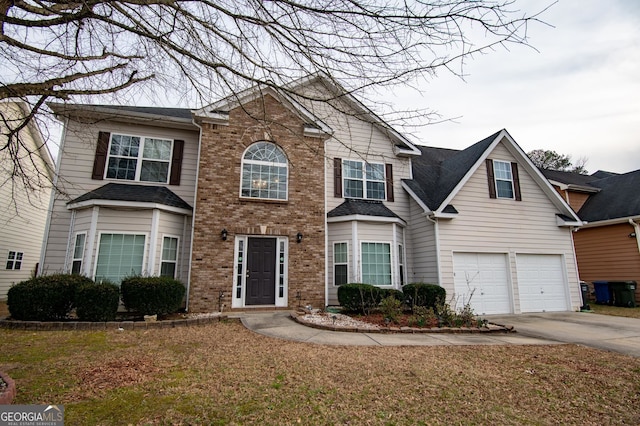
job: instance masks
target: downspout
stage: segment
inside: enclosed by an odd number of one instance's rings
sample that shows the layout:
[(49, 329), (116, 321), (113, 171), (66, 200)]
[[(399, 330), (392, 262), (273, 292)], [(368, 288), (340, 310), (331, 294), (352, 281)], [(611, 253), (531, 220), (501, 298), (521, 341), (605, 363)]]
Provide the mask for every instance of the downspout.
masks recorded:
[(634, 227), (635, 231), (635, 235), (636, 241), (638, 248), (639, 254), (640, 252), (640, 225), (637, 223), (632, 219), (628, 219), (629, 224), (630, 224)]
[(437, 218), (434, 217), (433, 213), (431, 214), (426, 214), (425, 216), (428, 220), (434, 224), (434, 236), (436, 244), (436, 264), (438, 280), (438, 286), (442, 286), (441, 266), (440, 257), (441, 259), (440, 247), (439, 230)]
[(196, 167), (195, 186), (194, 190), (192, 222), (191, 225), (191, 236), (189, 254), (188, 268), (187, 279), (186, 300), (185, 308), (186, 312), (189, 312), (190, 296), (190, 289), (192, 270), (193, 251), (195, 228), (195, 223), (197, 203), (197, 196), (201, 156), (202, 138), (202, 128), (192, 117), (192, 123), (199, 129), (198, 148)]
[[(325, 307), (329, 305), (329, 266), (330, 262), (329, 255), (329, 247), (328, 226), (327, 215), (328, 209), (327, 184), (326, 167), (325, 170), (325, 174), (324, 197), (324, 215), (323, 213), (324, 227), (325, 251), (325, 278), (324, 282), (325, 290)], [(324, 150), (323, 155), (327, 156), (326, 155), (327, 151), (327, 145), (330, 138), (326, 138), (324, 142)]]

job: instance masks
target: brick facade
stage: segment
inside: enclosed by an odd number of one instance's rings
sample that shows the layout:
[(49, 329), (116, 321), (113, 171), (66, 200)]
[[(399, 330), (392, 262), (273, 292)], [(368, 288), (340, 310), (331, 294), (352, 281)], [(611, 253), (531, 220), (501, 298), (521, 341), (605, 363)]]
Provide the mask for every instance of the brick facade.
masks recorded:
[[(229, 112), (229, 125), (202, 124), (202, 138), (196, 204), (189, 301), (189, 311), (194, 312), (217, 311), (221, 292), (226, 311), (231, 307), (234, 272), (234, 242), (237, 235), (256, 235), (285, 236), (289, 238), (288, 275), (288, 307), (310, 304), (321, 308), (325, 303), (325, 280), (324, 139), (303, 136), (304, 122), (295, 114), (269, 95), (265, 96), (234, 109)], [(240, 199), (241, 161), (245, 149), (256, 141), (268, 140), (278, 145), (289, 159), (288, 201), (268, 201)], [(228, 239), (223, 241), (220, 236), (222, 228), (228, 230)], [(295, 235), (299, 232), (303, 234), (303, 241), (297, 244)]]

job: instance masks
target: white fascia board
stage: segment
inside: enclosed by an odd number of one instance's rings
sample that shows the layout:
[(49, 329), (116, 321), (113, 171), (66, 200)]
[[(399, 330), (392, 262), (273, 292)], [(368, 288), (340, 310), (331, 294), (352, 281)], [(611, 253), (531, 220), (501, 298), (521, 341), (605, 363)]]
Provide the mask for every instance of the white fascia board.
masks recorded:
[(561, 218), (562, 217), (556, 216), (556, 222), (557, 226), (562, 227), (582, 227), (585, 222), (579, 221), (566, 221)]
[(414, 200), (423, 210), (424, 213), (428, 215), (432, 214), (433, 212), (415, 193), (405, 182), (401, 182), (403, 188)]
[(180, 208), (157, 203), (124, 201), (118, 200), (113, 200), (93, 199), (89, 200), (67, 204), (67, 209), (70, 210), (87, 208), (95, 206), (99, 206), (120, 208), (141, 209), (155, 209), (188, 216), (192, 216), (192, 211), (187, 209)]
[(625, 223), (629, 223), (629, 220), (636, 222), (640, 221), (640, 216), (636, 215), (637, 216), (630, 216), (624, 217), (605, 220), (600, 221), (588, 222), (585, 221), (581, 227), (581, 228), (585, 229), (618, 224)]
[(458, 217), (458, 214), (456, 213), (448, 213), (438, 212), (434, 212), (433, 215), (434, 218), (443, 219), (454, 219)]
[(406, 222), (402, 219), (398, 218), (384, 217), (377, 216), (357, 215), (346, 215), (348, 216), (331, 217), (327, 219), (327, 223), (352, 222), (352, 221), (363, 222), (391, 223), (395, 223), (402, 226), (406, 226)]

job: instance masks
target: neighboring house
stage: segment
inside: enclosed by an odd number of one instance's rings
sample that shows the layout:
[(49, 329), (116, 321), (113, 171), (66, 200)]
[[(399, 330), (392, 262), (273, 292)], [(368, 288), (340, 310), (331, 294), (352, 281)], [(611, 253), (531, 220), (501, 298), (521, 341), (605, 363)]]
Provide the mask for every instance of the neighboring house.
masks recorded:
[[(9, 157), (9, 149), (0, 149), (0, 256), (2, 260), (0, 271), (0, 300), (4, 300), (11, 285), (30, 278), (37, 273), (50, 199), (50, 184), (53, 177), (54, 166), (49, 152), (34, 121), (30, 121), (19, 133), (20, 148), (15, 155), (22, 159), (21, 166), (23, 171), (31, 180), (33, 188), (25, 185), (20, 177), (12, 179), (14, 162)], [(15, 102), (0, 102), (0, 146), (4, 147), (6, 143), (6, 132), (10, 123), (12, 128), (31, 112), (23, 101)], [(31, 156), (26, 155), (31, 152)]]
[[(350, 282), (366, 282), (386, 288), (401, 288), (405, 283), (419, 281), (441, 283), (451, 296), (470, 291), (456, 278), (476, 270), (468, 283), (479, 287), (471, 301), (480, 313), (496, 313), (576, 309), (581, 305), (570, 230), (581, 222), (505, 131), (461, 152), (418, 147), (387, 125), (342, 88), (318, 75), (291, 84), (306, 96), (298, 98), (270, 88), (253, 88), (195, 111), (155, 108), (51, 105), (54, 110), (67, 118), (59, 175), (65, 179), (70, 197), (55, 199), (44, 263), (49, 270), (64, 270), (117, 281), (128, 274), (172, 274), (188, 285), (187, 309), (196, 312), (236, 309), (336, 305), (339, 285)], [(491, 159), (498, 193), (492, 200), (486, 180), (486, 161)], [(313, 99), (331, 98), (334, 108)], [(551, 279), (537, 279), (541, 272)], [(504, 193), (511, 184), (510, 199)]]
[[(543, 169), (544, 174), (562, 196), (569, 200), (571, 205), (585, 223), (574, 235), (574, 239), (580, 279), (588, 282), (599, 281), (632, 281), (640, 282), (640, 170), (622, 174), (599, 171), (589, 176)], [(636, 288), (636, 300), (640, 301), (640, 289)]]

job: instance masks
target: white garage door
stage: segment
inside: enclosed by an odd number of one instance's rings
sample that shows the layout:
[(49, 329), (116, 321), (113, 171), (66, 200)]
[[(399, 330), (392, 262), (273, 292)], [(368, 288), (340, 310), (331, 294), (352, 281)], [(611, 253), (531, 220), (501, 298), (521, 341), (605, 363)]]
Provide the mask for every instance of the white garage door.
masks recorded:
[(521, 312), (533, 312), (568, 311), (566, 291), (567, 284), (561, 255), (544, 255), (518, 254), (516, 258), (520, 306)]
[(454, 253), (454, 283), (456, 302), (456, 308), (460, 308), (469, 301), (475, 313), (481, 315), (511, 313), (507, 258), (506, 254), (472, 253)]

